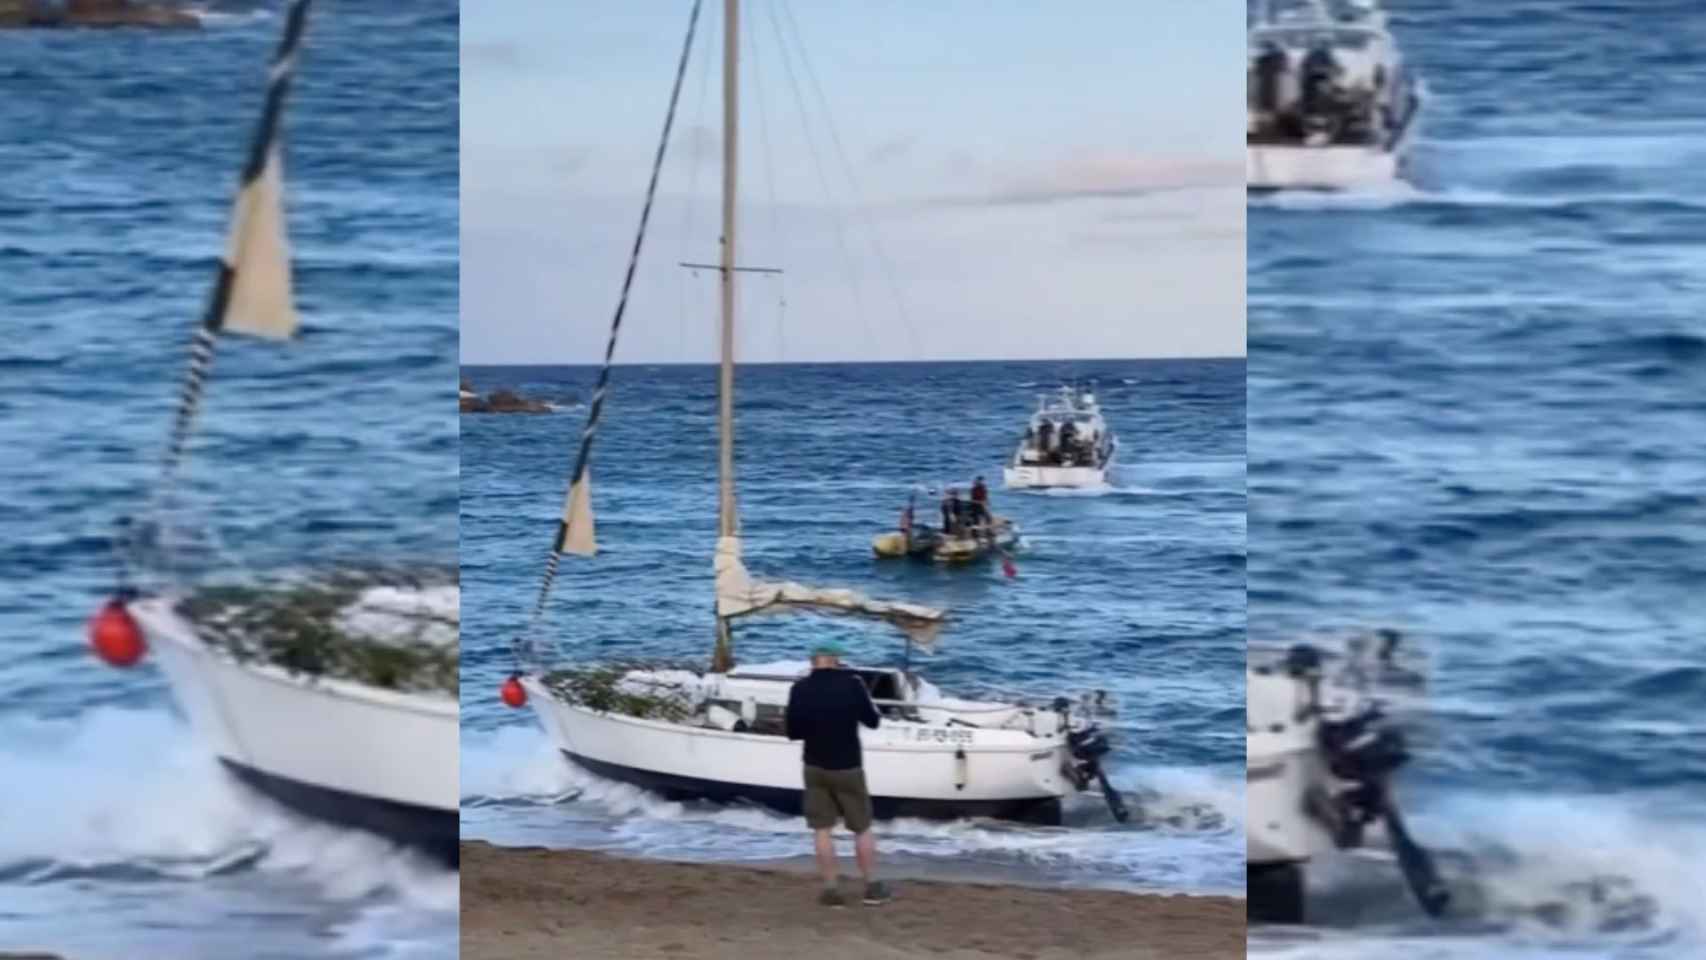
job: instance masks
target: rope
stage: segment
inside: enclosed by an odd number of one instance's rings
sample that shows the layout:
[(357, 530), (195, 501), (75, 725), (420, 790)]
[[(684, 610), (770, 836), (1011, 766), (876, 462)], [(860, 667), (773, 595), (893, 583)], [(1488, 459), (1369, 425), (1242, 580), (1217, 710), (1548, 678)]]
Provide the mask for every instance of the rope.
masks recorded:
[(914, 358), (919, 356), (919, 346), (916, 330), (906, 309), (906, 303), (900, 292), (891, 262), (881, 242), (880, 235), (870, 218), (869, 207), (839, 135), (829, 103), (818, 80), (806, 50), (804, 40), (787, 0), (775, 0), (779, 4), (798, 51), (799, 59), (808, 81), (821, 106), (830, 137), (844, 174), (852, 191), (855, 211), (862, 223), (893, 299)]
[[(760, 46), (754, 25), (756, 18), (748, 18), (746, 22), (747, 44), (750, 50), (749, 58), (753, 77), (753, 89), (758, 108), (760, 139), (764, 156), (772, 242), (779, 254), (789, 249), (782, 234), (775, 186), (777, 172), (768, 132), (767, 111), (759, 52)], [(784, 329), (786, 306), (785, 273), (765, 275), (775, 280), (777, 287), (778, 308), (775, 322), (776, 352), (775, 360), (779, 363), (785, 360), (785, 340)], [(779, 257), (775, 262), (780, 266), (782, 261)]]
[[(221, 255), (220, 269), (190, 349), (190, 358), (171, 428), (160, 479), (149, 510), (151, 517), (158, 518), (180, 469), (199, 410), (236, 277), (237, 265), (229, 261), (230, 250)], [(311, 0), (293, 0), (286, 17), (286, 25), (269, 67), (269, 84), (262, 114), (252, 139), (239, 184), (239, 196), (262, 175), (277, 138), (279, 122), (294, 77), (299, 49), (305, 32)]]
[(779, 47), (784, 70), (794, 97), (794, 103), (800, 119), (802, 134), (829, 211), (834, 221), (835, 240), (845, 268), (854, 310), (868, 343), (875, 347), (879, 344), (864, 306), (857, 268), (846, 238), (847, 222), (840, 207), (836, 202), (809, 120), (809, 109), (793, 65), (793, 56), (773, 1), (766, 5), (766, 12)]
[[(695, 0), (677, 68), (661, 137), (656, 151), (638, 227), (617, 305), (615, 309), (603, 362), (590, 403), (587, 421), (582, 433), (570, 483), (570, 497), (575, 485), (583, 480), (589, 464), (591, 449), (607, 394), (619, 332), (636, 272), (690, 57), (702, 0)], [(532, 638), (536, 633), (557, 574), (563, 549), (569, 537), (569, 521), (566, 517), (561, 523), (547, 560), (539, 591), (526, 631), (512, 646), (518, 672), (525, 661), (533, 658)]]
[[(688, 165), (689, 181), (684, 207), (680, 260), (685, 262), (691, 259), (690, 243), (692, 238), (701, 152), (701, 138), (696, 135), (689, 137), (691, 152)], [(687, 273), (678, 274), (680, 297), (680, 314), (678, 324), (679, 361), (686, 364), (693, 355), (688, 336), (688, 321), (689, 307), (688, 290), (689, 278)], [(709, 67), (713, 57), (708, 53), (702, 53), (695, 112), (693, 132), (702, 129), (706, 98), (709, 85)]]

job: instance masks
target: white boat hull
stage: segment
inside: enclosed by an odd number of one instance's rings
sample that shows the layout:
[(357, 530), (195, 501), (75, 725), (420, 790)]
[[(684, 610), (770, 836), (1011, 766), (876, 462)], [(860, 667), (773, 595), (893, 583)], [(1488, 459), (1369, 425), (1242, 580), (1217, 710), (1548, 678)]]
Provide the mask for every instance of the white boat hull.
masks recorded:
[(173, 612), (170, 599), (152, 598), (129, 605), (166, 674), (181, 710), (227, 768), (246, 783), (306, 815), (363, 828), (419, 848), (449, 863), (456, 860), (459, 796), (459, 709), (455, 699), (390, 691), (330, 678), (309, 679), (266, 664), (240, 663), (200, 642), (194, 627)]
[(1247, 145), (1247, 189), (1256, 192), (1291, 190), (1340, 191), (1375, 188), (1395, 183), (1406, 176), (1409, 153), (1419, 134), (1421, 102), (1418, 94), (1398, 134), (1389, 143), (1364, 146)]
[(1325, 775), (1316, 752), (1310, 751), (1259, 755), (1252, 752), (1247, 759), (1246, 801), (1247, 805), (1247, 861), (1253, 865), (1307, 862), (1328, 840), (1324, 831), (1306, 811), (1306, 796), (1311, 784), (1320, 782)]
[[(886, 722), (876, 730), (861, 729), (864, 769), (877, 818), (912, 816), (941, 819), (976, 816), (1050, 824), (1060, 823), (1061, 799), (1074, 790), (1064, 771), (1070, 757), (1063, 737), (1037, 738), (1021, 731)], [(672, 799), (755, 802), (786, 813), (799, 813), (802, 788), (801, 745), (784, 737), (727, 731), (597, 712), (556, 699), (536, 678), (525, 678), (529, 701), (554, 744), (570, 759), (598, 775), (650, 789)]]
[(1307, 147), (1299, 146), (1252, 146), (1247, 147), (1247, 183), (1249, 189), (1258, 191), (1303, 190), (1334, 191), (1373, 187), (1394, 182), (1399, 178), (1399, 156), (1393, 152), (1358, 146)]
[(1008, 489), (1093, 488), (1106, 486), (1108, 473), (1113, 469), (1118, 453), (1118, 445), (1116, 441), (1111, 447), (1105, 460), (1100, 466), (1048, 466), (1015, 462), (1004, 468), (1004, 484)]
[(1312, 786), (1326, 783), (1328, 775), (1315, 742), (1316, 725), (1312, 718), (1299, 722), (1295, 717), (1302, 684), (1282, 674), (1247, 671), (1247, 740), (1246, 817), (1247, 861), (1252, 866), (1305, 862), (1330, 842), (1320, 824), (1307, 812), (1306, 799)]
[(1106, 485), (1107, 467), (1065, 467), (1021, 465), (1004, 467), (1004, 484), (1009, 489), (1075, 488), (1092, 488)]

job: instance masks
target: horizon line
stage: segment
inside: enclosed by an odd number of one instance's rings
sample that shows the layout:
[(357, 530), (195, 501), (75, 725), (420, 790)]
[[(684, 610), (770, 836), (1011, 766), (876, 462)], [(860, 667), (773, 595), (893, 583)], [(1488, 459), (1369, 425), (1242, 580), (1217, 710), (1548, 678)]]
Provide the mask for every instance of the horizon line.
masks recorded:
[[(1130, 362), (1207, 361), (1247, 361), (1247, 355), (1181, 355), (1176, 356), (1120, 357), (969, 358), (953, 359), (829, 360), (742, 360), (736, 366), (837, 365), (885, 365), (1015, 363), (1107, 363)], [(600, 367), (601, 361), (459, 361), (459, 367), (542, 367), (573, 366)], [(613, 361), (612, 367), (657, 366), (719, 366), (719, 361), (713, 359), (700, 361), (662, 360), (653, 361), (635, 360)]]

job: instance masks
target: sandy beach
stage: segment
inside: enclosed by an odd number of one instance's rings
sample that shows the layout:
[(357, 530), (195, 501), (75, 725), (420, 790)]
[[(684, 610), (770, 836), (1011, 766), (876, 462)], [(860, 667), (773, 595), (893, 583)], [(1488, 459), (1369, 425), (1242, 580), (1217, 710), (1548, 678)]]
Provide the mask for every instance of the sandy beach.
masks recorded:
[[(823, 908), (816, 904), (816, 879), (796, 865), (760, 868), (626, 859), (585, 851), (498, 847), (481, 841), (461, 844), (461, 956), (466, 960), (531, 960), (535, 958), (657, 958), (721, 960), (912, 960), (958, 960), (1095, 958), (1099, 960), (1228, 960), (1245, 956), (1245, 904), (1243, 899), (1055, 889), (903, 878), (892, 880), (897, 899), (880, 907)], [(848, 894), (856, 892), (855, 880), (843, 880)]]

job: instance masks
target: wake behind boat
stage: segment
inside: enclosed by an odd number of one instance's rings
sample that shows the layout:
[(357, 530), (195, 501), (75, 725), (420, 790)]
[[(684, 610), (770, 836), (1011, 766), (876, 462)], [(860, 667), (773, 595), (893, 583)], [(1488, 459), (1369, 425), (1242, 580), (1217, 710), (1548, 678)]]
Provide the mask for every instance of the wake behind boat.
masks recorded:
[(1090, 488), (1103, 486), (1118, 454), (1118, 439), (1104, 420), (1095, 392), (1063, 385), (1054, 396), (1038, 395), (1038, 405), (1010, 462), (1004, 469), (1005, 486), (1015, 489), (1068, 488)]
[(143, 523), (125, 527), (118, 591), (89, 624), (93, 650), (112, 666), (133, 667), (150, 648), (156, 651), (176, 700), (198, 735), (239, 780), (304, 815), (372, 831), (453, 865), (458, 854), (458, 592), (455, 573), (370, 569), (265, 586), (184, 587), (177, 563), (184, 533), (168, 523), (174, 485), (185, 457), (217, 346), (225, 333), (287, 341), (298, 331), (283, 207), (279, 122), (291, 85), (311, 3), (293, 0), (286, 12), (284, 34), (271, 63), (265, 109), (241, 177), (226, 251), (195, 339), (162, 470)]
[(1250, 191), (1350, 189), (1392, 182), (1403, 175), (1409, 149), (1416, 140), (1422, 103), (1420, 86), (1402, 59), (1383, 12), (1373, 0), (1247, 0), (1248, 32), (1247, 108), (1247, 186)]
[[(608, 388), (610, 369), (634, 268), (626, 274), (563, 510), (529, 628), (516, 644), (518, 670), (501, 689), (511, 706), (530, 704), (555, 746), (571, 761), (598, 774), (683, 799), (746, 800), (797, 814), (803, 795), (799, 747), (781, 727), (790, 687), (806, 670), (801, 663), (737, 668), (734, 655), (735, 629), (744, 616), (810, 612), (887, 623), (904, 633), (909, 647), (931, 645), (947, 618), (943, 611), (922, 605), (873, 599), (852, 590), (754, 578), (744, 564), (735, 486), (735, 301), (738, 277), (736, 211), (739, 3), (724, 0), (723, 199), (720, 253), (721, 313), (718, 534), (713, 557), (715, 647), (708, 670), (689, 665), (595, 664), (547, 670), (534, 642), (560, 559), (565, 553), (588, 557), (596, 553), (588, 464)], [(1020, 702), (954, 700), (911, 671), (909, 663), (898, 669), (854, 668), (885, 716), (878, 730), (861, 730), (869, 789), (877, 816), (990, 817), (1057, 824), (1063, 798), (1098, 786), (1120, 820), (1125, 809), (1100, 768), (1110, 744), (1095, 722), (1062, 697), (1043, 707)], [(694, 3), (634, 248), (637, 259), (669, 139), (700, 8)]]

